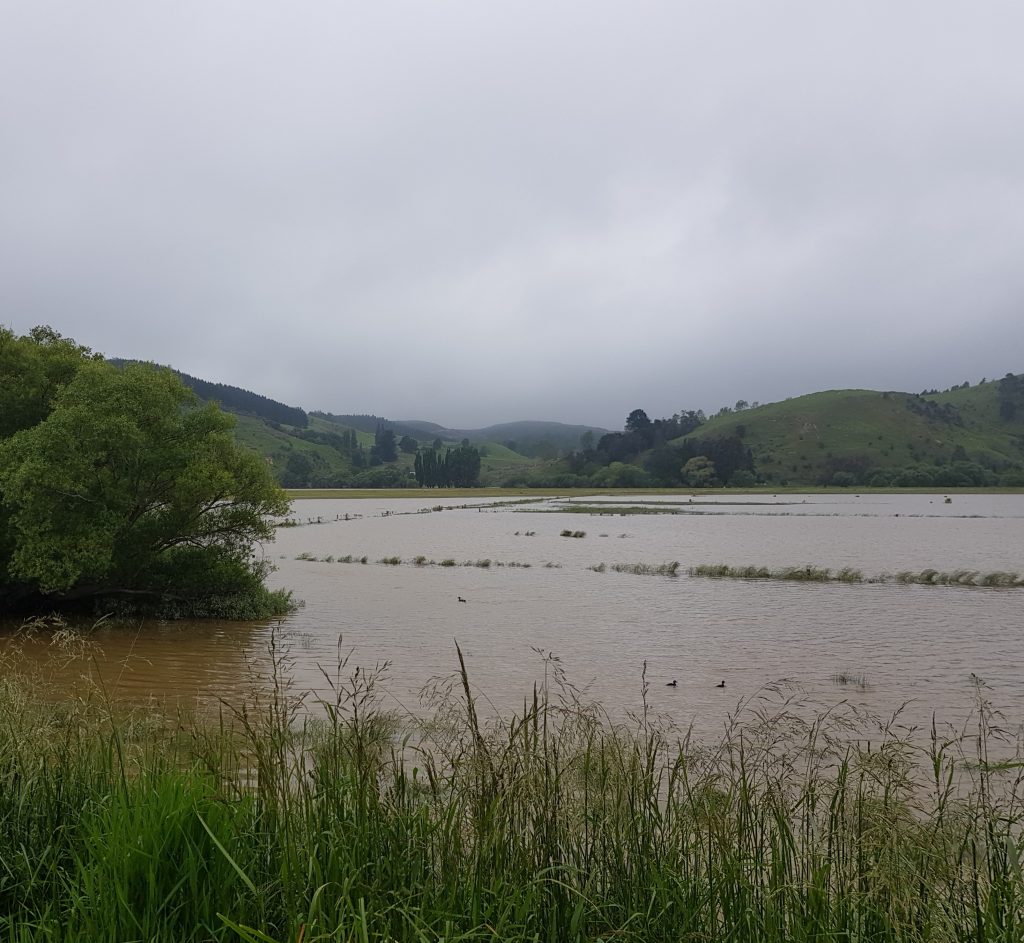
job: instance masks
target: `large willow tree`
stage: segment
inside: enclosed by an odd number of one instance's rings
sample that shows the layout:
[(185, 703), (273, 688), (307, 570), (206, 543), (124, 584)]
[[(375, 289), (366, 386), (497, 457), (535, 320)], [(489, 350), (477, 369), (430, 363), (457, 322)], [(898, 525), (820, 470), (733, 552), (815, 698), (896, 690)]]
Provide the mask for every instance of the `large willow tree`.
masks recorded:
[(102, 610), (158, 612), (163, 615), (271, 616), (288, 608), (287, 594), (269, 592), (263, 584), (267, 566), (256, 548), (274, 535), (271, 518), (287, 511), (287, 500), (258, 456), (241, 449), (232, 437), (233, 418), (211, 404), (203, 406), (170, 370), (137, 365), (120, 370), (45, 327), (22, 338), (0, 327), (0, 611), (42, 609), (81, 603)]

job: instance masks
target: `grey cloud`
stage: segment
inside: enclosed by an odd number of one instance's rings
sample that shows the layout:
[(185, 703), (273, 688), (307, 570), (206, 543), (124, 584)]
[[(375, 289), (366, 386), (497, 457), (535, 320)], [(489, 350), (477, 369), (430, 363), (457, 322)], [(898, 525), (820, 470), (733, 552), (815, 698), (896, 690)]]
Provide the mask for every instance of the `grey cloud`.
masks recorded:
[(632, 3), (140, 4), (103, 0), (90, 5), (3, 3), (0, 54), (0, 321), (21, 330), (43, 321), (109, 354), (153, 359), (311, 408), (421, 417), (459, 426), (537, 416), (615, 426), (636, 405), (655, 415), (845, 385), (917, 389), (1023, 370), (1024, 226), (1024, 68), (1018, 49), (1024, 14), (1017, 4)]

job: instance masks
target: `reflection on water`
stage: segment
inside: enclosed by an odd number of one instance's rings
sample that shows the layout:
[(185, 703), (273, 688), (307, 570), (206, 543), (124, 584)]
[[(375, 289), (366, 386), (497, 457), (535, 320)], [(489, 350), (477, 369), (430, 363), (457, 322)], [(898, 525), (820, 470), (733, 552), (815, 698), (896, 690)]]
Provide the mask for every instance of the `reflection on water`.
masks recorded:
[[(594, 564), (681, 562), (683, 569), (701, 563), (850, 566), (869, 574), (931, 568), (1024, 571), (1024, 495), (955, 495), (947, 505), (941, 495), (850, 495), (805, 496), (651, 496), (510, 504), (496, 500), (317, 500), (296, 503), (296, 518), (324, 522), (284, 528), (266, 551), (278, 566), (272, 583), (292, 588), (306, 606), (278, 625), (208, 622), (102, 627), (92, 636), (102, 652), (62, 667), (42, 639), (27, 644), (26, 655), (69, 686), (84, 673), (99, 677), (117, 696), (204, 699), (245, 694), (254, 672), (267, 672), (270, 635), (277, 630), (299, 686), (323, 691), (326, 683), (317, 665), (334, 665), (339, 637), (364, 667), (389, 662), (384, 685), (392, 708), (417, 711), (419, 690), (431, 677), (453, 673), (457, 638), (484, 704), (503, 710), (520, 704), (544, 669), (541, 652), (559, 655), (571, 679), (614, 713), (641, 707), (641, 672), (646, 661), (650, 706), (682, 723), (714, 728), (740, 698), (781, 679), (823, 702), (846, 700), (885, 714), (908, 702), (906, 721), (927, 725), (934, 710), (942, 721), (960, 722), (971, 712), (979, 676), (1013, 725), (1024, 716), (1024, 642), (1020, 617), (1024, 591), (917, 586), (765, 583), (593, 572)], [(491, 566), (413, 565), (415, 557), (464, 563), (491, 560)], [(657, 509), (658, 504), (679, 514), (628, 513), (629, 508)], [(336, 562), (347, 555), (367, 558), (367, 564)], [(397, 567), (374, 562), (387, 556), (404, 560)], [(562, 530), (585, 531), (584, 538), (561, 537)], [(571, 513), (574, 504), (606, 513)]]
[(212, 700), (218, 696), (247, 693), (250, 682), (259, 675), (267, 676), (270, 667), (269, 646), (271, 630), (269, 624), (210, 621), (189, 622), (79, 623), (80, 633), (75, 639), (42, 627), (31, 632), (9, 624), (0, 640), (0, 652), (8, 666), (34, 672), (45, 685), (82, 695), (91, 690), (113, 699), (176, 701)]

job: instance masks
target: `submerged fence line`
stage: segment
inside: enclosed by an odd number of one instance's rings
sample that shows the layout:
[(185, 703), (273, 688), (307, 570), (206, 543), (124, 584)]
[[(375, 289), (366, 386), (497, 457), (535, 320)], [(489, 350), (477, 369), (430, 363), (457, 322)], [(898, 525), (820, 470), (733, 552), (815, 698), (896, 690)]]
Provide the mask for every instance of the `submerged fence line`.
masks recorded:
[[(777, 568), (753, 565), (701, 564), (685, 569), (687, 576), (700, 578), (858, 584), (903, 584), (1010, 589), (1024, 588), (1024, 576), (1016, 572), (1006, 571), (985, 572), (967, 569), (944, 571), (929, 569), (867, 575), (860, 569), (849, 567), (833, 569), (810, 564)], [(318, 556), (305, 552), (296, 555), (295, 560), (324, 563), (399, 565), (405, 564), (420, 567), (530, 568), (536, 566), (547, 568), (562, 568), (562, 564), (553, 563), (533, 564), (529, 562), (493, 560), (489, 558), (461, 561), (451, 558), (437, 560), (421, 555), (406, 560), (398, 556), (385, 556), (372, 561), (368, 555)], [(599, 563), (586, 567), (591, 571), (675, 577), (680, 574), (681, 564), (677, 561), (662, 563)]]

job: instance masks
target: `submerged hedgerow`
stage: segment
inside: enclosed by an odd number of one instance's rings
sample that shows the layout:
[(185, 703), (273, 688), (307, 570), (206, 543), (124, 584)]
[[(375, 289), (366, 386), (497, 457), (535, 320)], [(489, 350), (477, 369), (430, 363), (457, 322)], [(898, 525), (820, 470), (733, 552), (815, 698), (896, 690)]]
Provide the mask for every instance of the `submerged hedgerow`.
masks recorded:
[(868, 578), (860, 569), (845, 567), (837, 570), (811, 565), (771, 568), (764, 566), (734, 566), (723, 564), (701, 564), (688, 569), (689, 576), (714, 578), (814, 582), (870, 583), (894, 583), (925, 585), (1012, 588), (1024, 588), (1024, 577), (1014, 572), (997, 571), (988, 573), (963, 569), (945, 572), (932, 569), (917, 571), (900, 571), (893, 575), (883, 573)]

